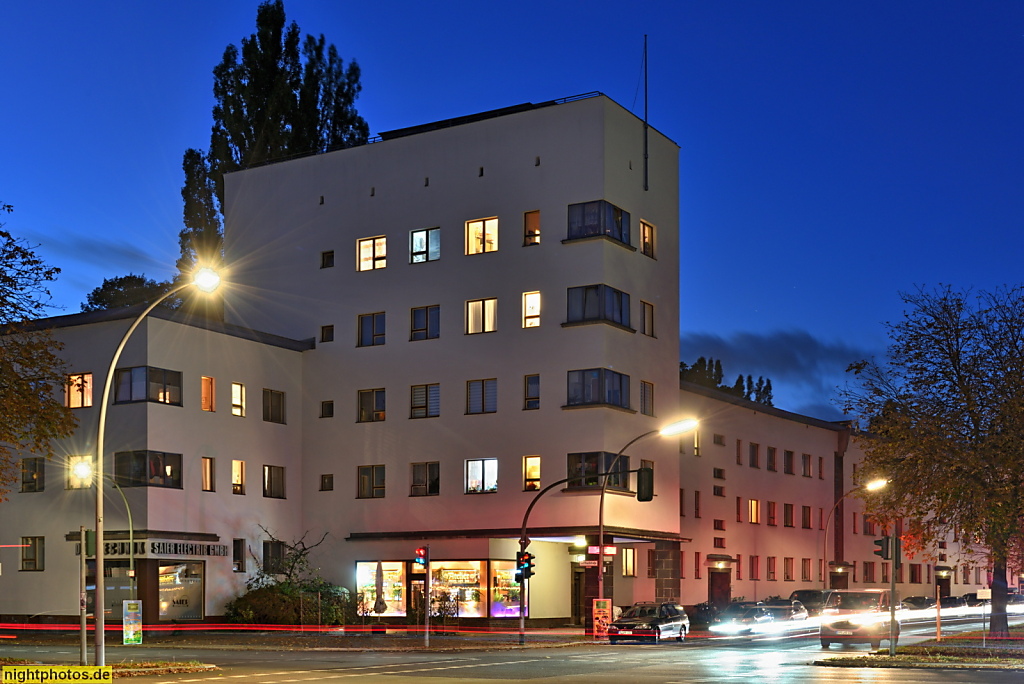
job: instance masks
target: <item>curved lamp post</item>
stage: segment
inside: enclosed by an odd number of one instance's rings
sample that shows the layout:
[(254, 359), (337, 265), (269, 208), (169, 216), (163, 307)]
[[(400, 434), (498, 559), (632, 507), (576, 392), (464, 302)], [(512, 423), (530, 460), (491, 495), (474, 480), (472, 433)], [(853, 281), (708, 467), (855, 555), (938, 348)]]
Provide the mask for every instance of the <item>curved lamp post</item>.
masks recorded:
[(648, 437), (656, 435), (665, 436), (675, 436), (696, 429), (699, 423), (694, 419), (686, 419), (671, 424), (661, 429), (652, 430), (641, 434), (627, 442), (619, 451), (611, 461), (603, 478), (599, 503), (598, 546), (599, 551), (598, 570), (598, 599), (604, 599), (604, 503), (610, 475), (615, 472), (619, 459), (630, 446)]
[(823, 580), (823, 589), (827, 589), (829, 576), (827, 556), (828, 552), (827, 544), (829, 528), (836, 511), (840, 504), (850, 495), (861, 490), (870, 491), (876, 491), (882, 489), (888, 484), (888, 480), (883, 478), (879, 478), (857, 486), (849, 490), (838, 499), (833, 506), (826, 520), (823, 538), (822, 570)]
[(95, 593), (94, 606), (95, 628), (95, 644), (94, 665), (105, 666), (105, 583), (104, 552), (104, 502), (102, 486), (106, 414), (109, 398), (117, 363), (123, 350), (132, 334), (150, 312), (167, 299), (188, 287), (194, 285), (205, 293), (213, 292), (220, 285), (220, 276), (210, 268), (199, 268), (193, 275), (193, 280), (176, 286), (151, 304), (135, 319), (123, 336), (114, 353), (108, 368), (100, 402), (96, 448), (97, 491), (95, 513), (96, 548), (95, 553)]

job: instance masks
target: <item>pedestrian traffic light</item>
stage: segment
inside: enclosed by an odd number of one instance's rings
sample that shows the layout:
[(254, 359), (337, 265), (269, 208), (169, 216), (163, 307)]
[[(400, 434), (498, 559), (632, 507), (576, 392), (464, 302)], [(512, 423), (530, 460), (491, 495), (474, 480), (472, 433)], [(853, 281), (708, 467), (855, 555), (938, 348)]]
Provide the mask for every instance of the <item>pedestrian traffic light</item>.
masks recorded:
[(429, 546), (424, 546), (416, 549), (414, 562), (415, 564), (425, 568), (429, 562)]
[(653, 500), (654, 490), (654, 468), (642, 467), (637, 472), (637, 500), (641, 502), (648, 502)]
[(877, 547), (873, 554), (880, 557), (885, 560), (891, 560), (891, 538), (888, 536), (883, 536), (882, 538), (874, 540), (873, 544)]
[(529, 579), (534, 573), (534, 558), (532, 554), (528, 552), (519, 552), (517, 555), (517, 575), (521, 575), (521, 579)]

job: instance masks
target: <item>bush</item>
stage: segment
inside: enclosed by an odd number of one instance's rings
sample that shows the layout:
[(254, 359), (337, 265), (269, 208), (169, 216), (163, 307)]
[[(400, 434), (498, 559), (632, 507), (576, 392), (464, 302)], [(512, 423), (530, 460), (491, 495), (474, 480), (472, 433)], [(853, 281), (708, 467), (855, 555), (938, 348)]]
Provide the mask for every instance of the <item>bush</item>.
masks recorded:
[(292, 625), (320, 623), (326, 625), (350, 624), (358, 620), (357, 602), (346, 588), (325, 584), (314, 590), (308, 587), (301, 588), (285, 583), (253, 588), (227, 604), (225, 614), (227, 620), (238, 623)]

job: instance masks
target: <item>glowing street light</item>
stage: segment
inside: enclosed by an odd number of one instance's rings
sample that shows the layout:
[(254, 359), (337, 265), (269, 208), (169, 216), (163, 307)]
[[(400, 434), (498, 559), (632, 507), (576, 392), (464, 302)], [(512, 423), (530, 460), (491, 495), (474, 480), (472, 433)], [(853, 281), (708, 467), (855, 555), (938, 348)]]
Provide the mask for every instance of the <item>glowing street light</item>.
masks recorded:
[(850, 495), (861, 490), (870, 491), (877, 491), (888, 485), (889, 480), (883, 478), (879, 478), (857, 486), (849, 490), (838, 499), (833, 506), (826, 520), (823, 537), (822, 570), (822, 576), (823, 588), (827, 589), (829, 574), (827, 557), (828, 553), (827, 541), (829, 529), (835, 513), (840, 504)]
[(104, 468), (104, 446), (107, 406), (118, 360), (130, 337), (150, 312), (163, 302), (179, 292), (193, 285), (205, 293), (213, 292), (220, 285), (220, 276), (208, 267), (200, 267), (193, 274), (193, 279), (174, 287), (147, 307), (133, 322), (125, 333), (115, 350), (108, 368), (103, 388), (99, 411), (96, 448), (97, 489), (95, 511), (95, 531), (96, 535), (95, 568), (96, 573), (94, 610), (95, 620), (95, 644), (94, 665), (105, 666), (105, 593), (104, 542), (104, 504), (103, 489), (101, 485)]

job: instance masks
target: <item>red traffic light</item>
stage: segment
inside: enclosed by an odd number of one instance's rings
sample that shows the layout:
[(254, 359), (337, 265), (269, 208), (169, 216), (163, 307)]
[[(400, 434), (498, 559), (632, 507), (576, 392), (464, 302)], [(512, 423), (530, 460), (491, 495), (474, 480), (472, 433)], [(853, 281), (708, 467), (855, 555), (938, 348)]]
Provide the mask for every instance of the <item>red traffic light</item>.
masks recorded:
[(416, 549), (414, 562), (419, 565), (424, 566), (429, 562), (429, 547), (420, 547)]

